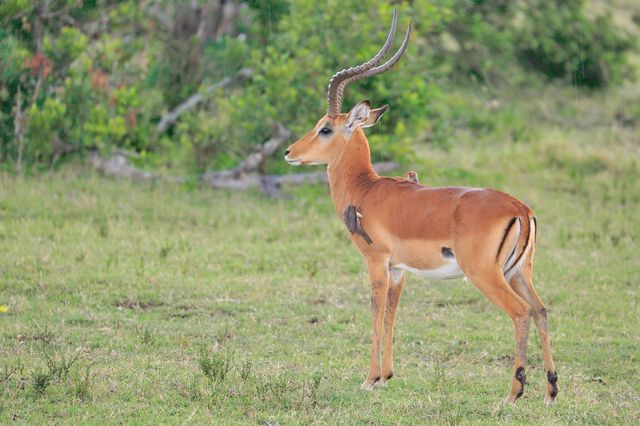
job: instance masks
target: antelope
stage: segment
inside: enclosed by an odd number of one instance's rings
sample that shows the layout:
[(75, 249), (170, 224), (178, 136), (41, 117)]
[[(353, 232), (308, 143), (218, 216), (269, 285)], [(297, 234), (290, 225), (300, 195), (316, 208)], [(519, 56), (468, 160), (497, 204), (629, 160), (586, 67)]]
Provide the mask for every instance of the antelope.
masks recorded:
[(558, 392), (556, 371), (551, 352), (546, 308), (533, 287), (532, 266), (536, 243), (537, 223), (533, 211), (524, 203), (510, 195), (493, 189), (460, 187), (427, 187), (406, 179), (379, 176), (372, 167), (369, 144), (363, 130), (376, 124), (387, 109), (387, 105), (372, 110), (370, 100), (359, 101), (348, 113), (341, 113), (341, 102), (345, 88), (351, 82), (386, 72), (398, 62), (407, 47), (411, 32), (411, 21), (401, 46), (389, 60), (378, 66), (392, 44), (396, 29), (397, 15), (394, 11), (389, 33), (383, 46), (375, 56), (363, 64), (337, 72), (330, 80), (327, 93), (328, 105), (327, 112), (309, 132), (285, 150), (285, 160), (292, 165), (326, 164), (331, 196), (337, 215), (344, 215), (345, 223), (352, 228), (350, 238), (364, 258), (370, 279), (373, 332), (369, 373), (360, 388), (368, 392), (376, 386), (386, 386), (393, 375), (393, 329), (406, 271), (428, 278), (441, 279), (465, 277), (512, 319), (515, 329), (514, 371), (510, 390), (504, 402), (511, 405), (524, 393), (526, 351), (530, 319), (532, 315), (540, 337), (547, 380), (545, 404), (554, 404)]

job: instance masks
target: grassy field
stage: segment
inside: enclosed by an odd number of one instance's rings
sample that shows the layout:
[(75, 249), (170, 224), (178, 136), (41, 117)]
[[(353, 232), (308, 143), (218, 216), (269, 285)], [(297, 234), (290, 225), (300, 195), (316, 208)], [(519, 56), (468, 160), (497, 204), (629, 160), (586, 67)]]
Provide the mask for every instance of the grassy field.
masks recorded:
[(368, 367), (370, 336), (369, 286), (362, 261), (333, 212), (328, 192), (323, 186), (291, 190), (289, 199), (269, 200), (256, 193), (229, 193), (200, 187), (107, 180), (77, 166), (27, 179), (0, 174), (0, 304), (8, 311), (0, 314), (0, 423), (240, 423), (279, 424), (302, 423), (462, 423), (637, 424), (640, 420), (640, 264), (638, 253), (640, 234), (640, 141), (637, 130), (612, 118), (623, 96), (564, 102), (521, 105), (519, 115), (509, 113), (508, 98), (501, 119), (511, 129), (523, 126), (516, 139), (512, 130), (494, 141), (463, 136), (449, 151), (418, 146), (420, 162), (412, 164), (426, 184), (493, 186), (513, 193), (534, 207), (540, 227), (535, 276), (537, 288), (548, 308), (560, 389), (557, 405), (543, 407), (545, 377), (537, 335), (531, 327), (526, 391), (515, 407), (501, 405), (511, 383), (514, 341), (511, 321), (464, 280), (432, 282), (410, 276), (403, 295), (396, 329), (395, 376), (387, 388), (365, 393), (358, 391)]

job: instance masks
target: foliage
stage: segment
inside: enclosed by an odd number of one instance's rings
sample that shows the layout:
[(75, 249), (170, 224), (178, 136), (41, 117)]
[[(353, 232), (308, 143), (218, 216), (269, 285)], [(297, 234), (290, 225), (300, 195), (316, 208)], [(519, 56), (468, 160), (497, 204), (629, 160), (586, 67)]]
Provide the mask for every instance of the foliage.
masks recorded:
[(580, 86), (599, 87), (621, 81), (629, 69), (626, 63), (625, 54), (632, 46), (632, 39), (621, 35), (617, 29), (612, 25), (611, 16), (607, 15), (598, 16), (595, 20), (588, 19), (584, 12), (584, 0), (530, 0), (525, 11), (528, 19), (524, 20), (515, 40), (516, 54), (524, 64), (552, 79), (562, 79)]
[[(363, 98), (371, 98), (375, 105), (390, 103), (391, 109), (369, 135), (375, 159), (411, 160), (417, 144), (429, 143), (450, 149), (456, 127), (469, 124), (472, 133), (520, 132), (519, 128), (505, 128), (459, 95), (449, 81), (476, 90), (506, 82), (526, 85), (537, 84), (536, 73), (574, 85), (597, 87), (620, 83), (629, 73), (626, 56), (634, 46), (604, 14), (587, 19), (584, 0), (562, 2), (487, 0), (417, 0), (413, 2), (380, 2), (372, 0), (330, 0), (321, 7), (308, 0), (231, 1), (205, 0), (184, 3), (165, 0), (102, 0), (97, 2), (70, 0), (6, 0), (0, 7), (0, 161), (11, 166), (20, 158), (27, 165), (48, 166), (58, 160), (90, 150), (110, 151), (124, 149), (140, 153), (139, 165), (179, 167), (194, 172), (232, 166), (270, 136), (272, 121), (281, 121), (298, 135), (305, 133), (325, 111), (325, 90), (330, 76), (338, 70), (364, 61), (373, 55), (384, 40), (393, 8), (399, 9), (399, 39), (411, 16), (415, 28), (405, 58), (392, 72), (353, 84), (347, 91), (343, 107), (345, 111)], [(164, 114), (199, 92), (206, 100), (184, 114), (165, 132), (159, 134), (155, 127)], [(253, 78), (206, 93), (207, 86), (234, 75), (242, 68), (253, 69)], [(268, 169), (282, 171), (282, 164), (267, 164)]]
[(514, 70), (513, 56), (514, 20), (521, 3), (508, 0), (439, 0), (434, 3), (440, 6), (444, 18), (438, 26), (427, 32), (427, 38), (434, 49), (439, 62), (447, 65), (454, 76), (475, 78), (481, 81), (496, 82), (505, 77), (505, 70)]
[[(598, 15), (594, 18), (587, 18), (586, 0), (529, 0), (518, 2), (507, 0), (439, 0), (435, 2), (442, 7), (445, 18), (440, 27), (427, 36), (438, 51), (439, 59), (450, 63), (453, 72), (459, 75), (468, 75), (494, 84), (504, 79), (525, 80), (531, 78), (525, 73), (530, 70), (541, 74), (549, 79), (559, 79), (573, 85), (591, 87), (601, 87), (622, 82), (631, 71), (625, 55), (633, 46), (632, 38), (615, 27), (610, 15)], [(443, 39), (442, 35), (451, 37), (453, 42)], [(518, 69), (517, 64), (524, 68), (524, 74)]]

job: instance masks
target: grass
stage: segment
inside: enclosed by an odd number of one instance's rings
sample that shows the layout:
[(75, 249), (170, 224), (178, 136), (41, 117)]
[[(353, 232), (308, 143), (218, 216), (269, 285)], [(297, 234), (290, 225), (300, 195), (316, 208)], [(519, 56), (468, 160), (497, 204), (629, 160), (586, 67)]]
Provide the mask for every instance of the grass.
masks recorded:
[[(640, 307), (638, 245), (640, 237), (640, 145), (636, 130), (590, 111), (614, 111), (617, 100), (581, 99), (579, 105), (570, 98), (550, 111), (533, 105), (520, 108), (521, 116), (506, 113), (504, 120), (517, 120), (518, 138), (505, 131), (498, 140), (464, 138), (445, 152), (426, 145), (417, 147), (422, 162), (413, 165), (424, 183), (494, 186), (522, 198), (536, 210), (540, 231), (535, 265), (536, 286), (548, 308), (560, 389), (557, 406), (543, 407), (545, 377), (537, 335), (531, 327), (526, 391), (515, 407), (500, 405), (512, 381), (513, 324), (470, 284), (461, 280), (431, 282), (410, 276), (400, 305), (395, 347), (395, 375), (387, 388), (364, 394), (357, 389), (367, 373), (370, 333), (369, 290), (362, 259), (347, 239), (324, 186), (292, 190), (290, 199), (269, 200), (256, 193), (233, 193), (197, 187), (107, 180), (75, 166), (29, 179), (0, 174), (0, 303), (9, 309), (0, 315), (0, 423), (250, 423), (273, 424), (310, 423), (462, 423), (637, 424), (640, 419), (639, 334)], [(564, 127), (557, 114), (574, 116), (579, 124)]]

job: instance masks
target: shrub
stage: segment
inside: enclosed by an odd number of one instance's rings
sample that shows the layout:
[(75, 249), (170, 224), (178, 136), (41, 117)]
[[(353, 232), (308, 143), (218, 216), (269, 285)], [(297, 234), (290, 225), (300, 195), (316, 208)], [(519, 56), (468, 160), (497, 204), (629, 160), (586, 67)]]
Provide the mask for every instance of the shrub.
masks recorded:
[(594, 20), (588, 19), (584, 14), (584, 0), (529, 0), (523, 12), (526, 17), (516, 34), (515, 41), (516, 54), (523, 64), (551, 79), (561, 79), (576, 85), (595, 88), (621, 82), (623, 78), (629, 71), (625, 53), (632, 48), (632, 40), (619, 34), (619, 30), (613, 27), (610, 15), (599, 16)]
[[(474, 111), (474, 104), (451, 89), (442, 90), (451, 81), (469, 86), (466, 80), (479, 81), (484, 89), (503, 82), (528, 84), (539, 80), (533, 73), (572, 84), (596, 88), (622, 82), (629, 72), (625, 56), (634, 43), (616, 31), (609, 16), (587, 18), (584, 0), (525, 0), (416, 0), (412, 2), (381, 2), (373, 0), (329, 0), (320, 8), (310, 0), (249, 1), (237, 11), (231, 26), (217, 32), (206, 26), (219, 19), (221, 0), (204, 0), (187, 4), (164, 2), (95, 2), (7, 0), (0, 5), (0, 145), (0, 162), (15, 161), (21, 145), (23, 162), (47, 165), (66, 155), (96, 148), (105, 153), (119, 148), (139, 152), (138, 165), (178, 165), (196, 171), (233, 167), (260, 143), (271, 137), (272, 121), (280, 121), (296, 135), (303, 135), (326, 110), (325, 95), (329, 77), (339, 69), (365, 62), (382, 46), (394, 7), (400, 12), (396, 48), (411, 16), (415, 29), (404, 59), (390, 72), (351, 84), (344, 99), (343, 111), (368, 97), (374, 105), (391, 104), (388, 114), (369, 132), (373, 159), (411, 160), (415, 143), (429, 143), (447, 148), (457, 127), (466, 126), (474, 133), (511, 132), (513, 140), (523, 140), (524, 129), (515, 116), (498, 122), (495, 115)], [(212, 93), (195, 108), (181, 115), (174, 125), (159, 136), (154, 129), (162, 115), (212, 83), (236, 74), (243, 66), (253, 70), (252, 78)], [(17, 141), (15, 129), (18, 92), (23, 95), (23, 146)], [(282, 172), (286, 164), (266, 164), (267, 170)], [(108, 15), (108, 27), (99, 23)], [(51, 8), (44, 18), (41, 10)]]

